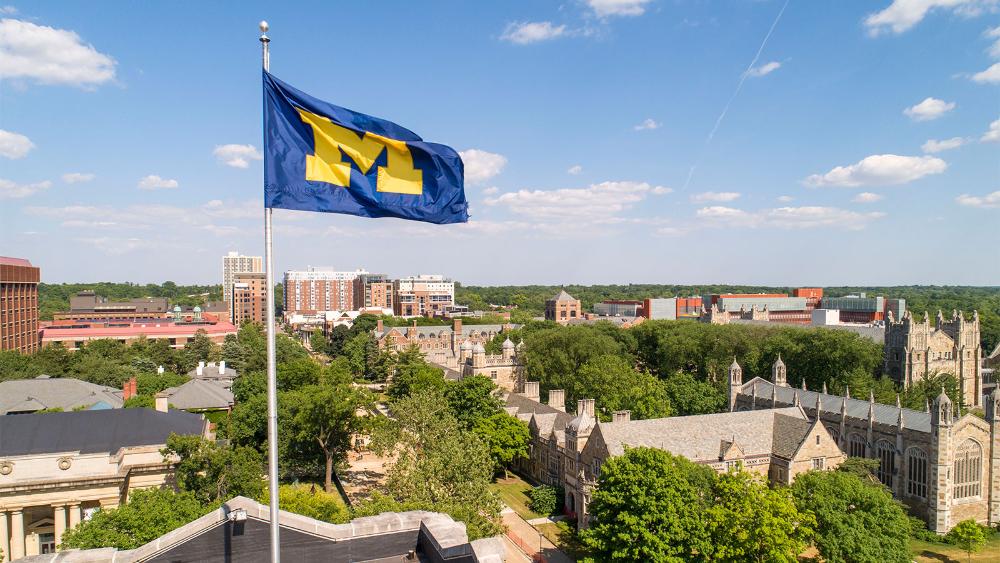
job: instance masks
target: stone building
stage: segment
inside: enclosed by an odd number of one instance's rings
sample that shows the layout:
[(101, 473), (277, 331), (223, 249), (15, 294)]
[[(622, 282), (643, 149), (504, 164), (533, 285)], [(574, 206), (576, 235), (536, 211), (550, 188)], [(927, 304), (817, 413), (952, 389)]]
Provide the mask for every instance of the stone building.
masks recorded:
[(379, 320), (374, 335), (380, 348), (401, 352), (411, 345), (416, 345), (430, 360), (432, 355), (439, 353), (452, 358), (458, 358), (461, 345), (468, 341), (471, 345), (480, 344), (484, 346), (503, 331), (512, 329), (517, 327), (511, 324), (497, 325), (463, 325), (462, 319), (455, 319), (452, 326), (418, 326), (415, 320), (409, 327), (387, 327)]
[(939, 373), (949, 373), (958, 378), (965, 405), (978, 407), (982, 406), (982, 393), (980, 377), (982, 347), (978, 312), (974, 312), (971, 320), (967, 321), (962, 313), (953, 310), (951, 320), (946, 320), (939, 310), (934, 325), (930, 324), (929, 316), (925, 312), (923, 322), (916, 321), (908, 310), (898, 322), (891, 313), (887, 315), (884, 352), (884, 373), (894, 381), (907, 388), (926, 377)]
[(547, 320), (551, 320), (560, 323), (567, 323), (572, 320), (578, 319), (583, 317), (581, 304), (580, 300), (576, 299), (564, 290), (560, 290), (560, 292), (546, 302), (544, 317)]
[(198, 415), (178, 411), (164, 412), (138, 408), (20, 415), (0, 417), (0, 547), (3, 553), (2, 561), (15, 560), (28, 555), (54, 553), (65, 530), (74, 527), (98, 508), (116, 507), (125, 502), (134, 489), (163, 486), (172, 477), (174, 463), (165, 460), (160, 452), (170, 434), (209, 436), (208, 422)]
[(461, 378), (482, 375), (490, 378), (499, 388), (510, 392), (523, 387), (524, 368), (519, 357), (519, 348), (508, 338), (503, 342), (501, 354), (487, 354), (482, 343), (473, 344), (470, 340), (464, 341), (459, 348), (458, 364)]
[(771, 381), (756, 377), (745, 383), (737, 363), (730, 369), (730, 410), (738, 412), (799, 407), (813, 420), (819, 419), (846, 455), (880, 460), (877, 476), (915, 515), (926, 520), (931, 530), (943, 535), (960, 521), (971, 518), (981, 523), (993, 525), (1000, 523), (1000, 390), (994, 390), (985, 403), (985, 421), (971, 414), (961, 415), (944, 392), (922, 411), (875, 403), (872, 395), (866, 400), (851, 398), (848, 390), (843, 396), (788, 387), (786, 366), (779, 356), (772, 367)]
[(648, 447), (661, 449), (722, 472), (740, 466), (764, 476), (772, 482), (788, 484), (801, 472), (835, 467), (846, 457), (824, 425), (810, 421), (803, 410), (798, 406), (755, 412), (738, 412), (632, 421), (629, 410), (616, 412), (609, 423), (597, 420), (594, 399), (579, 400), (575, 416), (565, 413), (563, 390), (550, 391), (548, 405), (538, 401), (538, 383), (526, 382), (523, 393), (508, 395), (506, 402), (507, 412), (528, 422), (531, 435), (531, 454), (520, 468), (537, 481), (561, 486), (565, 489), (564, 510), (576, 515), (580, 528), (588, 526), (588, 507), (592, 491), (597, 485), (601, 464), (611, 457), (622, 455), (627, 447)]

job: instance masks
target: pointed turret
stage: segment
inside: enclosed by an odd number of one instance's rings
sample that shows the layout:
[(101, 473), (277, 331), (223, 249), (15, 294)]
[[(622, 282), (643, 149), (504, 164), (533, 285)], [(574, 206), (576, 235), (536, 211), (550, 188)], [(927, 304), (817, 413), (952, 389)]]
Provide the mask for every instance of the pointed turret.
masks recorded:
[(845, 399), (850, 399), (851, 397), (849, 389), (849, 385), (845, 385), (845, 396), (844, 394)]
[(825, 383), (825, 380), (822, 385), (822, 393), (824, 394), (828, 394), (826, 381)]
[(796, 406), (801, 406), (801, 404), (798, 390), (797, 389), (794, 393), (793, 398), (793, 405)]
[(935, 398), (931, 415), (931, 421), (932, 427), (945, 426), (951, 426), (953, 422), (952, 412), (953, 404), (951, 400), (945, 392), (944, 387), (942, 387), (941, 393)]
[(874, 421), (875, 417), (875, 403), (873, 391), (870, 391), (869, 404), (869, 410), (868, 417), (870, 423)]
[(807, 390), (807, 386), (806, 381), (804, 378), (801, 383), (801, 387), (803, 391), (805, 391)]
[(742, 374), (742, 370), (735, 357), (729, 369), (729, 386), (728, 395), (730, 406), (731, 413), (735, 408), (736, 401), (743, 384)]
[(896, 408), (901, 408), (901, 402), (899, 393), (896, 393)]
[(821, 397), (822, 399), (822, 394), (816, 394), (816, 401), (815, 405), (816, 413), (816, 417), (819, 418), (822, 411), (822, 404)]
[(772, 383), (777, 386), (787, 386), (787, 369), (784, 362), (782, 361), (780, 353), (772, 366)]
[(930, 413), (931, 412), (930, 407), (930, 403), (929, 399), (925, 399), (925, 411), (926, 413)]

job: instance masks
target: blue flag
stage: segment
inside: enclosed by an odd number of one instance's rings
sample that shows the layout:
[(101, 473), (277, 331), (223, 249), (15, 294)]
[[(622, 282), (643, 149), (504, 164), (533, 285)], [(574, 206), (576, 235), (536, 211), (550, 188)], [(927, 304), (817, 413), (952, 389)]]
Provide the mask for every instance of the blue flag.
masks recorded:
[(366, 217), (391, 217), (442, 224), (468, 221), (463, 162), (455, 150), (445, 145), (425, 142), (416, 134), (392, 122), (356, 112), (318, 100), (284, 83), (265, 71), (263, 75), (264, 95), (264, 153), (265, 207), (348, 214)]

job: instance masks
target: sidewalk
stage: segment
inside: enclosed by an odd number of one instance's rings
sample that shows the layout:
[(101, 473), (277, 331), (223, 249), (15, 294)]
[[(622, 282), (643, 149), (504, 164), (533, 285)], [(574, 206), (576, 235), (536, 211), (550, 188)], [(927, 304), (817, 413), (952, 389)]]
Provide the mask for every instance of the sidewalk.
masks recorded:
[[(502, 512), (502, 521), (508, 528), (508, 537), (530, 556), (540, 553), (547, 563), (573, 563), (573, 560), (560, 550), (512, 509), (506, 506)], [(544, 518), (536, 520), (543, 520), (546, 524), (548, 520)]]

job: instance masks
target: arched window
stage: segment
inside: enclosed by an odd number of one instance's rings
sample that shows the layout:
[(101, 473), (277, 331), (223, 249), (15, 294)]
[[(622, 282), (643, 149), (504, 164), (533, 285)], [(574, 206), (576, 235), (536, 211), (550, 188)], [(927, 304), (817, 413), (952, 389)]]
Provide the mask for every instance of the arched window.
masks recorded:
[(968, 439), (956, 449), (953, 474), (954, 478), (954, 498), (959, 499), (979, 496), (981, 492), (982, 470), (982, 447), (972, 439)]
[(865, 438), (857, 434), (851, 434), (849, 441), (849, 456), (862, 458), (866, 456), (866, 442)]
[(921, 498), (926, 498), (927, 494), (927, 466), (928, 462), (927, 454), (921, 449), (912, 447), (907, 450), (906, 456), (907, 478), (907, 494), (913, 496)]
[(875, 450), (876, 456), (880, 463), (877, 472), (877, 476), (881, 482), (892, 489), (893, 484), (893, 480), (895, 456), (895, 448), (889, 441), (882, 440), (877, 442)]

